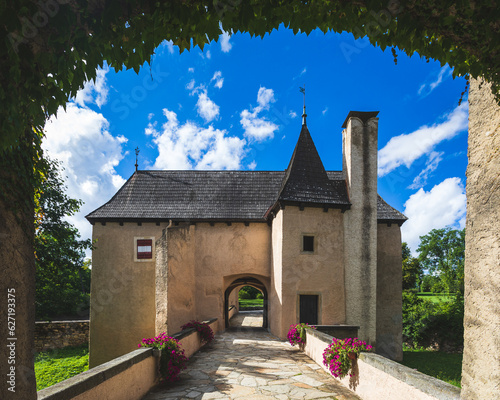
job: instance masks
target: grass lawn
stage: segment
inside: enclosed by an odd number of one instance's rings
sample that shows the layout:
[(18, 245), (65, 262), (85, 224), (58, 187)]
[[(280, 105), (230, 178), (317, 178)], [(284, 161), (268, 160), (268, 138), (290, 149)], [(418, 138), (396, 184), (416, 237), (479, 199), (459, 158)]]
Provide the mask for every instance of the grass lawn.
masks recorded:
[(37, 386), (37, 390), (43, 389), (87, 370), (88, 370), (88, 344), (76, 347), (66, 347), (62, 349), (51, 350), (38, 353), (35, 358), (35, 371)]
[(239, 299), (239, 306), (242, 307), (262, 307), (263, 305), (263, 299)]
[(426, 350), (411, 350), (403, 352), (404, 356), (402, 364), (408, 367), (415, 369), (425, 374), (432, 376), (449, 383), (455, 386), (460, 387), (462, 363), (462, 354), (456, 353), (449, 353)]
[(428, 292), (421, 292), (417, 293), (417, 296), (424, 300), (429, 300), (435, 303), (438, 303), (452, 300), (454, 298), (454, 294), (443, 294)]

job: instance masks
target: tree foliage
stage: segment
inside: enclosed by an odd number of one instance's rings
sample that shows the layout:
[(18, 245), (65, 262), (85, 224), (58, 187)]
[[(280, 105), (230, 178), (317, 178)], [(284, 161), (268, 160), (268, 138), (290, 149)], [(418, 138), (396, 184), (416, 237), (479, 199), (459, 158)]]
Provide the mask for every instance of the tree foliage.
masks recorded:
[(454, 75), (482, 76), (493, 83), (492, 90), (498, 94), (500, 79), (500, 29), (498, 8), (495, 2), (485, 0), (472, 2), (399, 1), (362, 0), (358, 2), (322, 0), (311, 1), (295, 0), (176, 0), (162, 2), (155, 0), (109, 0), (81, 2), (70, 0), (19, 0), (0, 2), (0, 30), (4, 39), (0, 44), (0, 103), (0, 130), (2, 146), (11, 146), (26, 128), (32, 126), (41, 129), (47, 117), (51, 115), (81, 88), (86, 80), (96, 78), (96, 68), (106, 62), (118, 71), (124, 66), (137, 71), (153, 54), (156, 47), (164, 40), (172, 40), (182, 51), (217, 40), (221, 32), (220, 23), (225, 31), (244, 32), (261, 37), (282, 25), (296, 32), (308, 33), (317, 28), (323, 31), (350, 32), (357, 38), (367, 36), (372, 44), (383, 49), (391, 47), (396, 59), (396, 48), (410, 56), (416, 52), (427, 59), (433, 58), (454, 68)]
[(35, 299), (36, 307), (36, 314), (38, 318), (48, 318), (60, 315), (74, 315), (79, 311), (78, 307), (82, 304), (88, 303), (90, 288), (90, 272), (88, 264), (84, 262), (84, 250), (91, 247), (91, 239), (81, 240), (77, 229), (65, 219), (78, 211), (82, 203), (80, 200), (70, 198), (66, 195), (63, 181), (59, 171), (58, 162), (48, 161), (47, 171), (43, 182), (39, 190), (38, 210), (35, 220), (36, 291)]
[(411, 251), (406, 242), (402, 242), (402, 257), (403, 279), (403, 290), (416, 289), (422, 278), (422, 274), (423, 272), (419, 260), (411, 255)]
[(464, 276), (465, 240), (465, 229), (459, 230), (448, 228), (442, 229), (435, 229), (431, 231), (426, 235), (420, 237), (421, 242), (417, 250), (419, 254), (419, 259), (423, 268), (427, 270), (432, 274), (438, 276), (446, 288), (449, 293), (459, 291), (463, 292)]

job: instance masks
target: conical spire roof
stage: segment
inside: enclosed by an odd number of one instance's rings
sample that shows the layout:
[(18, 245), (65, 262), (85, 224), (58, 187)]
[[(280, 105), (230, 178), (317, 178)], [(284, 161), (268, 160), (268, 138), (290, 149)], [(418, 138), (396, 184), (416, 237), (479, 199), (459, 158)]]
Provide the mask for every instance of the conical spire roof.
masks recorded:
[(296, 146), (285, 175), (278, 198), (278, 202), (311, 203), (318, 205), (338, 204), (338, 200), (336, 201), (332, 184), (326, 172), (310, 134), (306, 124), (303, 124)]

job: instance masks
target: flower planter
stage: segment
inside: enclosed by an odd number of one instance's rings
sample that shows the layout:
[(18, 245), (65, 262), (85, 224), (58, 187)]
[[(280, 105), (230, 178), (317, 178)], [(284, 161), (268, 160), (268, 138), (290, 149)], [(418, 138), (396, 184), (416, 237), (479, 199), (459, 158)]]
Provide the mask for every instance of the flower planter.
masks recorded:
[(332, 343), (323, 351), (323, 362), (333, 376), (340, 379), (349, 374), (352, 376), (356, 373), (353, 371), (357, 366), (356, 360), (360, 351), (368, 351), (372, 349), (372, 346), (368, 345), (363, 341), (356, 338), (348, 338), (344, 340), (335, 338), (332, 338)]

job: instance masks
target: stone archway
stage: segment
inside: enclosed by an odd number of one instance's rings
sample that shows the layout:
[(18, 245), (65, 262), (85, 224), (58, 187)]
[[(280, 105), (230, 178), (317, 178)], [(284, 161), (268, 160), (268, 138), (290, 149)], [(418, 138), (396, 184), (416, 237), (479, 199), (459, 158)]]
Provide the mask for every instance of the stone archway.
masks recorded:
[(225, 328), (227, 329), (229, 326), (229, 313), (228, 309), (229, 301), (229, 297), (232, 291), (238, 287), (245, 286), (250, 286), (254, 287), (259, 290), (262, 291), (264, 299), (263, 304), (263, 323), (262, 327), (266, 329), (268, 328), (268, 294), (267, 290), (265, 286), (259, 279), (251, 277), (244, 277), (234, 280), (226, 289), (224, 295), (224, 312)]

